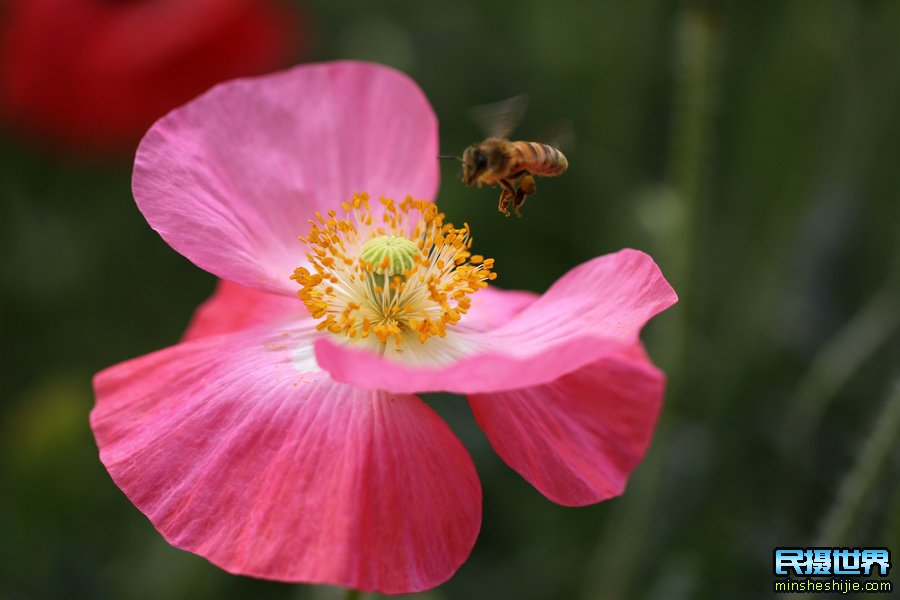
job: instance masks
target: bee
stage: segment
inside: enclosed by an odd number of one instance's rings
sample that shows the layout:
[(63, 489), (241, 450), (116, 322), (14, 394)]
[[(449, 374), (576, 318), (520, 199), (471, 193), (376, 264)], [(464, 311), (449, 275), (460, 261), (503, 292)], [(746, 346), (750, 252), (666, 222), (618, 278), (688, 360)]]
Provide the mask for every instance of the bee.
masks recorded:
[(454, 157), (462, 162), (462, 180), (467, 186), (487, 184), (492, 187), (500, 186), (502, 189), (497, 209), (509, 218), (511, 205), (517, 217), (521, 217), (520, 210), (526, 199), (536, 192), (535, 176), (552, 177), (562, 175), (568, 169), (568, 160), (555, 144), (532, 141), (510, 141), (507, 136), (521, 119), (527, 106), (527, 96), (521, 95), (494, 104), (473, 108), (470, 115), (488, 131), (488, 138), (465, 149), (461, 157)]

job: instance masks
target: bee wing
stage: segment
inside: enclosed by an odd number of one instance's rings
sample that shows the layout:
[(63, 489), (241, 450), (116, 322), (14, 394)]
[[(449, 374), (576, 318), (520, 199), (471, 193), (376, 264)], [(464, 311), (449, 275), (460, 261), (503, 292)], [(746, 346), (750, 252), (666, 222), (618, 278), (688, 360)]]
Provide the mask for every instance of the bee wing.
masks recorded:
[(496, 102), (472, 107), (467, 112), (470, 117), (488, 138), (507, 138), (522, 120), (527, 110), (529, 96), (526, 94), (522, 94)]
[(552, 123), (543, 129), (536, 140), (561, 150), (570, 151), (574, 149), (576, 141), (576, 137), (572, 120), (567, 118)]

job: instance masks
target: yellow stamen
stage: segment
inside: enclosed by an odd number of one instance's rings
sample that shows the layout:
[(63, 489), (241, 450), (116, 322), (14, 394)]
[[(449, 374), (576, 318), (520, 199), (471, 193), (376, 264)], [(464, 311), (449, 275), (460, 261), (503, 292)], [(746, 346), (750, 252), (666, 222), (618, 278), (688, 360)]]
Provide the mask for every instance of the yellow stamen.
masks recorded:
[(443, 222), (444, 216), (433, 203), (408, 197), (400, 203), (384, 198), (380, 199), (383, 210), (381, 219), (373, 218), (368, 195), (358, 194), (340, 205), (344, 215), (329, 210), (327, 219), (318, 213), (310, 223), (309, 233), (299, 238), (308, 248), (308, 265), (297, 268), (291, 278), (301, 286), (298, 295), (314, 318), (320, 320), (317, 330), (330, 332), (357, 343), (370, 338), (385, 347), (390, 340), (396, 350), (405, 339), (425, 343), (432, 337), (446, 337), (447, 326), (459, 323), (471, 306), (470, 295), (487, 286), (487, 282), (495, 278), (492, 259), (470, 254), (471, 240), (468, 224), (459, 229)]

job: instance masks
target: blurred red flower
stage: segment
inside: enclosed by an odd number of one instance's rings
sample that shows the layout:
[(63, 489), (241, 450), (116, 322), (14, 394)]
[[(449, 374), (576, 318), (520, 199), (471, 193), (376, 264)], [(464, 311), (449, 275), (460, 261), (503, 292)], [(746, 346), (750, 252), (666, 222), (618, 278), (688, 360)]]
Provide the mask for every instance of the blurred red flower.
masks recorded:
[(31, 136), (72, 149), (106, 152), (131, 150), (150, 125), (162, 115), (220, 81), (240, 76), (259, 74), (286, 65), (298, 56), (302, 34), (300, 16), (268, 0), (9, 0), (0, 33), (0, 104), (7, 122)]

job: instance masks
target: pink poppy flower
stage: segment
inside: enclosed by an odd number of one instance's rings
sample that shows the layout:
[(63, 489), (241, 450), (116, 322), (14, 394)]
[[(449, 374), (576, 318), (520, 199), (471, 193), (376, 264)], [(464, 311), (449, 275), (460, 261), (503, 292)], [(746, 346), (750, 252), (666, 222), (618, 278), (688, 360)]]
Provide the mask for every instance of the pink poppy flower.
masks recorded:
[[(199, 308), (181, 344), (109, 368), (95, 377), (97, 403), (90, 418), (103, 462), (116, 483), (171, 544), (200, 555), (229, 572), (291, 582), (329, 583), (362, 590), (401, 593), (427, 589), (446, 581), (469, 556), (481, 524), (481, 489), (471, 458), (446, 425), (415, 393), (440, 390), (466, 394), (478, 423), (500, 456), (553, 502), (577, 507), (617, 496), (647, 449), (661, 404), (665, 377), (648, 359), (637, 336), (647, 320), (677, 300), (652, 258), (632, 249), (597, 258), (570, 270), (542, 296), (491, 287), (493, 262), (472, 253), (469, 227), (452, 228), (425, 198), (434, 198), (438, 182), (436, 118), (420, 89), (404, 75), (379, 65), (340, 62), (300, 67), (274, 75), (222, 84), (154, 124), (136, 155), (133, 184), (137, 204), (152, 227), (177, 251), (222, 280), (213, 297)], [(370, 201), (362, 192), (396, 200)]]

